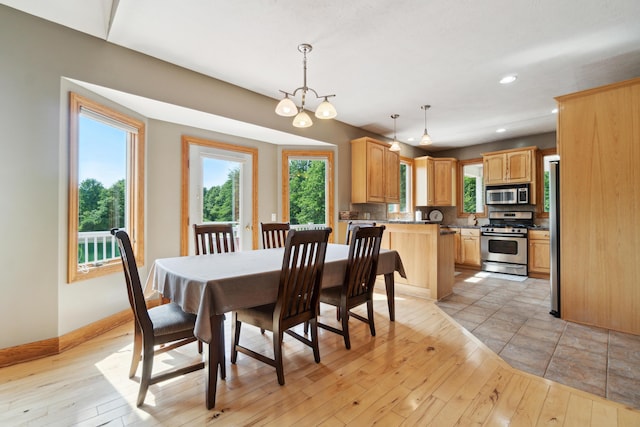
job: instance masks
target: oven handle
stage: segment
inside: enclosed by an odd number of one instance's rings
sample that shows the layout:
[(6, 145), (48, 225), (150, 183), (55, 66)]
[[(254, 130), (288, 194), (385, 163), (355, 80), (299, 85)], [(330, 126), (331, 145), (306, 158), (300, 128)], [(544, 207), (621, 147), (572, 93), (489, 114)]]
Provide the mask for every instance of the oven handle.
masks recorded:
[(502, 233), (482, 232), (481, 234), (482, 236), (495, 237), (500, 237), (519, 238), (525, 238), (528, 236), (525, 234), (516, 234)]

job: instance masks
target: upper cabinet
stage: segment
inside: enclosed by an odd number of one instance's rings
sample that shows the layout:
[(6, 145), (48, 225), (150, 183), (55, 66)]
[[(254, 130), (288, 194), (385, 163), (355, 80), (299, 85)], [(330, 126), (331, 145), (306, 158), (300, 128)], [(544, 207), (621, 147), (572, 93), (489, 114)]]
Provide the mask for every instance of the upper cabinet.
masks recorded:
[(527, 147), (482, 154), (484, 166), (483, 172), (485, 185), (494, 185), (524, 183), (531, 183), (535, 181), (536, 147)]
[(415, 178), (415, 192), (416, 206), (455, 206), (456, 202), (456, 174), (457, 160), (454, 158), (436, 158), (428, 156), (420, 157), (414, 159)]
[(400, 153), (389, 151), (389, 144), (368, 137), (364, 137), (351, 141), (352, 180), (351, 203), (399, 203), (400, 199)]

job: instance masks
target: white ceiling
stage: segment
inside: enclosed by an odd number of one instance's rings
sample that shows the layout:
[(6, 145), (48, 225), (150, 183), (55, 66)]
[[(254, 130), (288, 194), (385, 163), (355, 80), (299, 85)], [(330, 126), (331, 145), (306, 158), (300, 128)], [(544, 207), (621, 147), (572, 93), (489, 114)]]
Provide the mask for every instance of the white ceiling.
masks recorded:
[[(314, 50), (308, 54), (308, 85), (322, 95), (336, 93), (332, 101), (338, 111), (338, 120), (391, 138), (393, 134), (392, 113), (398, 113), (397, 134), (399, 141), (416, 145), (424, 129), (423, 103), (433, 105), (428, 112), (428, 128), (436, 149), (456, 147), (555, 130), (554, 97), (640, 75), (640, 1), (636, 0), (394, 0), (326, 0), (322, 1), (248, 0), (46, 0), (0, 0), (6, 5), (114, 43), (274, 98), (274, 108), (280, 89), (290, 91), (302, 85), (302, 55), (297, 49), (298, 43), (312, 43)], [(518, 73), (517, 82), (501, 86), (497, 80), (509, 73)], [(505, 133), (495, 134), (498, 128), (506, 129)]]

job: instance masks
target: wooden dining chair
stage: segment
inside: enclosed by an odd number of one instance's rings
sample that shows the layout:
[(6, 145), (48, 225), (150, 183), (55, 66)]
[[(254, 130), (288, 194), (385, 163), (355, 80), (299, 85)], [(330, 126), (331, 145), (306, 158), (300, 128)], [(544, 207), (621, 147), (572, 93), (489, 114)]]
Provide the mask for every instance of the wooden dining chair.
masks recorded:
[(357, 223), (353, 223), (351, 220), (348, 224), (346, 232), (345, 245), (349, 245), (351, 237), (352, 231), (356, 226), (361, 228), (370, 227), (375, 227), (376, 223), (375, 222), (369, 223), (365, 223), (361, 222)]
[[(170, 303), (161, 305), (148, 309), (146, 303), (136, 263), (128, 234), (124, 230), (112, 229), (111, 233), (117, 239), (126, 282), (129, 301), (134, 315), (134, 343), (129, 378), (134, 376), (142, 357), (142, 369), (139, 392), (137, 399), (137, 406), (142, 406), (149, 386), (153, 384), (204, 368), (204, 362), (198, 363), (161, 373), (153, 376), (152, 372), (154, 356), (168, 351), (197, 340), (194, 334), (196, 315), (184, 312), (177, 303)], [(198, 352), (202, 354), (202, 343), (198, 340)]]
[[(193, 224), (195, 251), (196, 255), (200, 255), (235, 252), (235, 247), (233, 229), (233, 224)], [(224, 331), (224, 321), (227, 317), (223, 317), (223, 321), (221, 325), (219, 346), (221, 354), (220, 373), (222, 379), (226, 378), (225, 334)]]
[(235, 252), (235, 242), (232, 224), (193, 224), (195, 251), (195, 255), (206, 254)]
[[(330, 228), (318, 230), (290, 230), (286, 240), (277, 299), (275, 303), (234, 311), (233, 316), (233, 339), (231, 355), (231, 363), (236, 363), (238, 351), (276, 368), (278, 383), (284, 385), (284, 376), (282, 350), (283, 332), (312, 347), (316, 363), (321, 362), (318, 344), (317, 318), (319, 305), (318, 301)], [(273, 359), (267, 357), (239, 344), (242, 323), (247, 323), (273, 332)], [(306, 321), (311, 325), (311, 340), (289, 329)]]
[(263, 245), (263, 249), (278, 248), (284, 247), (286, 240), (286, 235), (290, 228), (290, 224), (288, 222), (284, 223), (273, 222), (271, 223), (261, 223), (262, 239)]
[[(319, 322), (317, 326), (343, 336), (346, 348), (351, 349), (349, 333), (349, 317), (353, 317), (368, 324), (370, 328), (371, 335), (375, 336), (375, 330), (373, 306), (373, 292), (376, 280), (378, 260), (381, 241), (385, 226), (361, 228), (357, 226), (353, 228), (353, 237), (350, 244), (347, 267), (342, 286), (323, 288), (320, 294), (320, 302), (336, 306), (339, 311), (339, 319), (342, 325), (342, 330)], [(351, 308), (367, 303), (367, 318), (350, 312)]]

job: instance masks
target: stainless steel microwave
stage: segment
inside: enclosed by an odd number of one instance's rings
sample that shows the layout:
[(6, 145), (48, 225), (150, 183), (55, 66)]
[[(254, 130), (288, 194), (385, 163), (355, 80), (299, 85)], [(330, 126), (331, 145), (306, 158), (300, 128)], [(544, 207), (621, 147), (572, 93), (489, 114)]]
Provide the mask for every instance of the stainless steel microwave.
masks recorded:
[(517, 185), (512, 185), (490, 186), (486, 187), (486, 205), (502, 205), (525, 204), (530, 204), (529, 191), (529, 184), (519, 184)]

